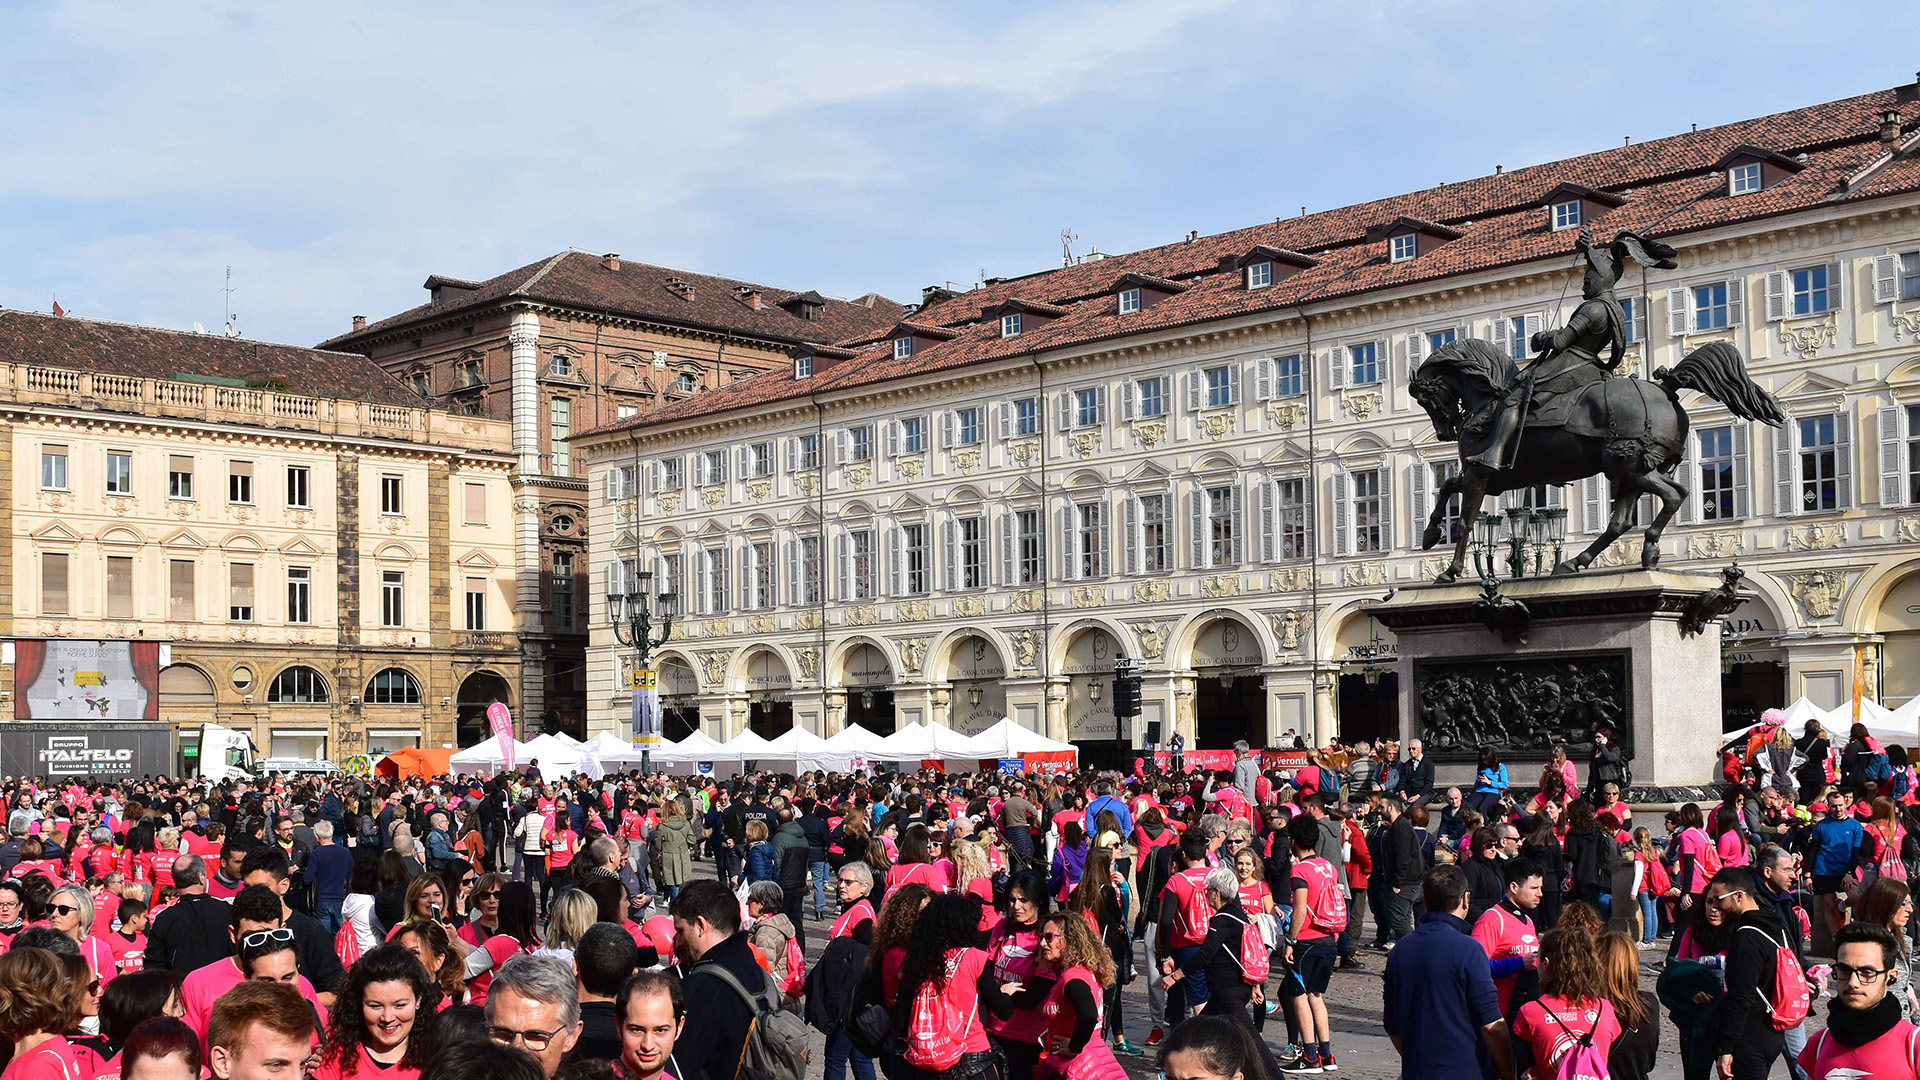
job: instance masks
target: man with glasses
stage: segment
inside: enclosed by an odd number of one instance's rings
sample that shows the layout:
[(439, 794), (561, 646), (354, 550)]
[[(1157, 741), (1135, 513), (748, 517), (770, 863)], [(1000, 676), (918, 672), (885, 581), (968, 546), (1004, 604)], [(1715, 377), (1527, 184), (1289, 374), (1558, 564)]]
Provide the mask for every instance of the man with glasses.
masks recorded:
[[(1778, 916), (1796, 957), (1804, 959), (1806, 946), (1796, 902), (1796, 895), (1800, 880), (1800, 858), (1776, 844), (1765, 844), (1754, 855), (1754, 867), (1758, 872), (1756, 900), (1760, 906), (1772, 909)], [(1797, 1059), (1807, 1042), (1806, 1025), (1802, 1023), (1784, 1032), (1784, 1050), (1792, 1080), (1808, 1080)]]
[(579, 1038), (581, 1029), (580, 1010), (575, 976), (565, 963), (552, 956), (521, 955), (510, 958), (495, 974), (489, 988), (485, 1009), (489, 1037), (501, 1044), (515, 1046), (530, 1053), (539, 1061), (545, 1077), (552, 1078)]
[(1758, 885), (1752, 873), (1744, 867), (1727, 867), (1715, 874), (1705, 889), (1704, 902), (1717, 906), (1731, 931), (1725, 961), (1725, 990), (1712, 1035), (1720, 1076), (1732, 1080), (1764, 1080), (1784, 1047), (1784, 1034), (1774, 1027), (1769, 1000), (1775, 997), (1777, 954), (1788, 939), (1776, 909), (1758, 904)]
[(1798, 1054), (1799, 1074), (1817, 1080), (1851, 1080), (1870, 1077), (1874, 1080), (1913, 1080), (1920, 1075), (1912, 1054), (1917, 1029), (1903, 1018), (1896, 998), (1889, 997), (1889, 986), (1900, 947), (1892, 932), (1876, 924), (1856, 920), (1836, 934), (1832, 982), (1834, 990), (1826, 1028)]
[[(237, 953), (243, 949), (259, 949), (268, 944), (294, 940), (293, 932), (283, 926), (281, 898), (273, 889), (263, 885), (244, 887), (232, 902), (228, 946), (230, 955), (188, 973), (180, 986), (179, 996), (184, 1013), (181, 1019), (204, 1040), (207, 1036), (214, 1003), (230, 990), (248, 980)], [(321, 1004), (312, 986), (303, 976), (296, 982), (301, 996), (316, 1005)]]
[(702, 879), (687, 883), (669, 909), (674, 926), (675, 954), (688, 971), (682, 983), (687, 1013), (696, 1019), (675, 1048), (681, 1076), (693, 1080), (733, 1076), (742, 1055), (755, 1014), (745, 999), (710, 969), (718, 966), (730, 974), (751, 995), (765, 994), (769, 976), (754, 957), (747, 935), (740, 931), (740, 904), (734, 894), (718, 881)]

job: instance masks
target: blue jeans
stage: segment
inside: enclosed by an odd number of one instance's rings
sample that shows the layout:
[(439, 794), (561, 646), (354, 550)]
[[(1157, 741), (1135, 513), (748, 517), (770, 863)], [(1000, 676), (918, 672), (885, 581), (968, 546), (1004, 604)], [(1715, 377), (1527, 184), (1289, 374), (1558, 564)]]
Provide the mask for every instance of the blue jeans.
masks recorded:
[(313, 908), (313, 917), (324, 924), (330, 934), (336, 934), (343, 923), (342, 900), (316, 901)]
[(850, 1039), (844, 1030), (840, 1030), (828, 1039), (825, 1047), (824, 1070), (823, 1080), (843, 1080), (846, 1074), (846, 1066), (851, 1062), (855, 1080), (875, 1080), (875, 1071), (873, 1059), (853, 1048)]
[(1650, 892), (1642, 892), (1638, 897), (1643, 920), (1642, 943), (1652, 943), (1658, 937), (1659, 919), (1657, 898)]
[(1192, 971), (1188, 966), (1199, 951), (1200, 946), (1185, 946), (1172, 949), (1171, 956), (1177, 969), (1186, 973), (1171, 989), (1165, 1011), (1167, 1020), (1176, 1025), (1186, 1018), (1188, 1006), (1192, 1007), (1196, 1012), (1211, 999), (1205, 971)]
[(1805, 1022), (1783, 1031), (1786, 1060), (1792, 1080), (1808, 1080), (1808, 1075), (1798, 1062), (1798, 1056), (1808, 1043)]
[(829, 864), (824, 860), (811, 861), (809, 865), (812, 883), (814, 912), (817, 919), (823, 919), (826, 908), (827, 882), (829, 874)]

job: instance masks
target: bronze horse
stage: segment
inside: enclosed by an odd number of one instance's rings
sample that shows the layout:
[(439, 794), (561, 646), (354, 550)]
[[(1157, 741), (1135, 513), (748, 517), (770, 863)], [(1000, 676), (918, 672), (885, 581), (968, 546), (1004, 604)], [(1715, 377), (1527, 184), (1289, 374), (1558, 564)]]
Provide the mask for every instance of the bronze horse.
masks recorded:
[[(1641, 562), (1645, 569), (1658, 565), (1661, 534), (1690, 491), (1675, 473), (1689, 434), (1689, 419), (1677, 400), (1679, 389), (1694, 389), (1725, 405), (1735, 416), (1779, 426), (1786, 420), (1777, 402), (1750, 379), (1738, 351), (1721, 342), (1705, 344), (1672, 367), (1657, 370), (1652, 381), (1631, 377), (1606, 377), (1581, 390), (1564, 425), (1523, 427), (1509, 467), (1497, 468), (1478, 461), (1493, 440), (1496, 417), (1521, 372), (1506, 351), (1480, 339), (1461, 339), (1438, 348), (1418, 368), (1409, 390), (1431, 418), (1440, 439), (1458, 441), (1462, 470), (1439, 487), (1423, 537), (1424, 549), (1439, 544), (1447, 501), (1462, 493), (1461, 520), (1474, 521), (1486, 496), (1545, 484), (1564, 485), (1603, 473), (1610, 483), (1611, 511), (1607, 527), (1587, 549), (1555, 567), (1555, 575), (1582, 571), (1626, 530), (1636, 498), (1643, 494), (1656, 495), (1662, 505), (1645, 531)], [(1436, 580), (1453, 582), (1463, 569), (1471, 528), (1462, 528), (1451, 564)]]

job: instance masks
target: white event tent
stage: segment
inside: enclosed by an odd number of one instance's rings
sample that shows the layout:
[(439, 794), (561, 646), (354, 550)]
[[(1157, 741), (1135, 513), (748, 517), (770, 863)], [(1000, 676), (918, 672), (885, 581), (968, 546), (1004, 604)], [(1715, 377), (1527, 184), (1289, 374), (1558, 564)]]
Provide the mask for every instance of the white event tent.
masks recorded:
[(870, 756), (873, 760), (900, 762), (917, 762), (923, 760), (977, 760), (992, 756), (970, 737), (943, 726), (919, 722), (899, 729), (883, 739)]
[(980, 734), (971, 737), (975, 745), (983, 750), (982, 758), (1010, 759), (1031, 753), (1053, 753), (1071, 751), (1077, 755), (1077, 747), (1072, 743), (1055, 740), (1028, 728), (1009, 717), (1004, 717), (998, 723)]
[[(1916, 718), (1920, 718), (1920, 697), (1910, 701), (1898, 710), (1888, 710), (1876, 702), (1863, 698), (1860, 704), (1860, 721), (1866, 725), (1869, 733), (1884, 745), (1920, 746), (1920, 731), (1916, 731)], [(1803, 696), (1783, 710), (1786, 717), (1785, 727), (1796, 740), (1805, 734), (1808, 721), (1818, 719), (1826, 731), (1835, 751), (1844, 747), (1853, 721), (1853, 705), (1849, 699), (1832, 710), (1823, 710)], [(1728, 743), (1752, 730), (1753, 725), (1723, 736), (1722, 745)]]
[(609, 771), (619, 771), (629, 766), (638, 765), (642, 760), (642, 749), (609, 732), (601, 732), (581, 747)]

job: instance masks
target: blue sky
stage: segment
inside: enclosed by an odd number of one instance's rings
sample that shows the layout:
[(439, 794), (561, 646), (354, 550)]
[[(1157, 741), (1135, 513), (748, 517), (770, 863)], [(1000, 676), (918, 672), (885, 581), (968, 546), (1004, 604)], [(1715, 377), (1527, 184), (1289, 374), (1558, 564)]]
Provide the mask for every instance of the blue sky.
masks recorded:
[(54, 298), (76, 315), (168, 326), (219, 328), (225, 266), (247, 337), (306, 344), (423, 301), (427, 274), (483, 278), (571, 247), (846, 297), (873, 290), (910, 302), (923, 286), (1058, 266), (1062, 228), (1078, 233), (1074, 251), (1120, 252), (1482, 174), (1908, 82), (1920, 64), (1910, 2), (1839, 4), (1810, 19), (1805, 3), (1581, 4), (1559, 3), (1239, 3), (1222, 0), (1032, 4), (624, 4), (54, 3), (11, 0), (0, 14), (0, 307), (47, 310)]

